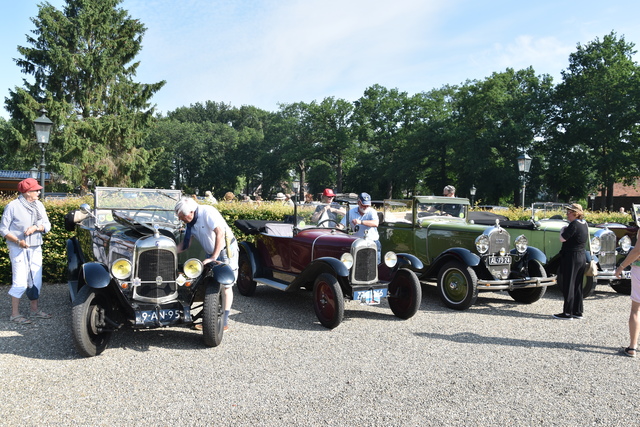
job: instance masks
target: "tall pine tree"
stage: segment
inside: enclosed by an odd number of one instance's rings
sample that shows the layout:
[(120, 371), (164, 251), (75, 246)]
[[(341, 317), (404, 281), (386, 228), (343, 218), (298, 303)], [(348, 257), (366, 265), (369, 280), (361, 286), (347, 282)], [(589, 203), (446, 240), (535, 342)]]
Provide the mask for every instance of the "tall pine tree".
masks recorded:
[(126, 10), (118, 7), (122, 0), (67, 0), (62, 12), (46, 2), (39, 6), (38, 16), (32, 20), (36, 28), (27, 39), (29, 47), (19, 46), (17, 51), (23, 56), (15, 62), (32, 79), (23, 81), (24, 86), (15, 88), (5, 100), (5, 105), (11, 116), (11, 140), (18, 152), (33, 152), (33, 122), (41, 105), (48, 110), (47, 116), (55, 123), (47, 153), (49, 165), (71, 184), (86, 186), (89, 179), (100, 185), (117, 186), (143, 186), (158, 153), (142, 148), (142, 142), (153, 121), (154, 106), (150, 105), (150, 99), (166, 82), (144, 84), (133, 81), (140, 62), (133, 61), (141, 49), (141, 41), (146, 28), (139, 20), (131, 18)]

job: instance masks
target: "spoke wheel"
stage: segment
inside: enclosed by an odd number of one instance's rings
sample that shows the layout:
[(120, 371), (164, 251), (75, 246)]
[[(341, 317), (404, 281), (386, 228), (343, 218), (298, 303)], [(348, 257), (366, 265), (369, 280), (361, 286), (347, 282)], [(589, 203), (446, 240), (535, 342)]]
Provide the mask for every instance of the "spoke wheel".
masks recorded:
[(328, 273), (323, 273), (318, 276), (314, 283), (313, 290), (313, 298), (314, 310), (320, 323), (327, 328), (332, 329), (336, 327), (342, 322), (344, 314), (344, 296), (337, 280), (334, 276)]
[(237, 285), (239, 293), (244, 296), (252, 296), (256, 289), (257, 283), (253, 279), (252, 270), (249, 258), (245, 253), (241, 253), (239, 261), (239, 265)]
[(106, 328), (105, 319), (112, 314), (111, 305), (108, 296), (104, 293), (85, 285), (80, 290), (73, 302), (72, 311), (72, 326), (74, 342), (77, 350), (83, 357), (92, 357), (100, 354), (105, 350), (110, 340), (112, 332), (102, 330)]
[(224, 289), (222, 286), (217, 293), (213, 286), (209, 285), (206, 289), (203, 305), (202, 327), (203, 333), (204, 344), (209, 347), (216, 347), (222, 342), (224, 331), (223, 325), (224, 315)]
[(405, 269), (399, 269), (396, 273), (388, 288), (388, 303), (393, 313), (398, 317), (404, 319), (408, 319), (417, 313), (422, 299), (422, 290), (418, 278), (411, 270)]
[(475, 271), (470, 267), (458, 261), (453, 261), (446, 264), (440, 271), (438, 277), (438, 289), (441, 299), (446, 306), (458, 310), (463, 310), (468, 308), (475, 303), (478, 295), (477, 282), (477, 277)]

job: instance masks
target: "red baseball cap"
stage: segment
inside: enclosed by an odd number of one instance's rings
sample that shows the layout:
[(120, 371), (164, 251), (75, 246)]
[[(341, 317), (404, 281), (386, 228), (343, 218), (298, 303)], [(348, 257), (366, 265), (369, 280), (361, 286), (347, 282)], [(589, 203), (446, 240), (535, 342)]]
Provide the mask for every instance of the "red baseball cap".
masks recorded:
[(25, 193), (31, 191), (37, 190), (41, 190), (43, 187), (39, 185), (37, 181), (33, 178), (28, 178), (19, 182), (17, 188), (20, 193)]
[(323, 196), (330, 197), (335, 197), (335, 195), (332, 189), (328, 188), (326, 188), (323, 192)]

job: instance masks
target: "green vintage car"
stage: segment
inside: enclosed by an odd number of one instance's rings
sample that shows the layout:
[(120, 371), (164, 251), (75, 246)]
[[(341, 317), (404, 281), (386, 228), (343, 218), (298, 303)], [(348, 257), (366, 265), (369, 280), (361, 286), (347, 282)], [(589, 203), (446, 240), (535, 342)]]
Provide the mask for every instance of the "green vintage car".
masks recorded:
[[(549, 261), (544, 265), (548, 275), (556, 274), (559, 268), (561, 243), (559, 236), (561, 229), (568, 224), (566, 217), (566, 204), (558, 203), (541, 203), (533, 203), (530, 210), (532, 218), (528, 221), (508, 221), (506, 217), (497, 214), (474, 212), (470, 212), (470, 217), (476, 224), (494, 224), (497, 219), (501, 226), (509, 230), (514, 234), (522, 234), (528, 239), (529, 244), (543, 251)], [(630, 294), (630, 267), (625, 271), (622, 279), (618, 279), (614, 275), (615, 270), (631, 248), (631, 239), (627, 236), (623, 236), (619, 240), (615, 233), (606, 226), (599, 227), (589, 227), (590, 244), (586, 252), (587, 262), (594, 258), (598, 263), (598, 276), (583, 276), (583, 296), (588, 296), (592, 294), (597, 284), (610, 285), (617, 293)], [(558, 283), (562, 283), (562, 277), (558, 276)]]
[(416, 272), (422, 282), (436, 282), (441, 299), (446, 306), (460, 310), (466, 309), (475, 303), (479, 291), (507, 291), (514, 300), (523, 303), (532, 303), (540, 299), (546, 291), (546, 287), (556, 283), (556, 276), (548, 276), (544, 267), (547, 258), (542, 251), (529, 245), (526, 237), (522, 235), (513, 235), (501, 225), (478, 225), (469, 220), (469, 199), (432, 196), (416, 196), (411, 199), (385, 200), (378, 229), (383, 251), (407, 252), (417, 256), (424, 264), (423, 268)]

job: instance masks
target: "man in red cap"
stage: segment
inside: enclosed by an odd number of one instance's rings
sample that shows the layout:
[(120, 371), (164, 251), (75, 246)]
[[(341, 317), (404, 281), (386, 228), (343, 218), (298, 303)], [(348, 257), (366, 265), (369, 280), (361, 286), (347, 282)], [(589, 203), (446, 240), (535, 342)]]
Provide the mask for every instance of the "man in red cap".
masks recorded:
[(34, 178), (27, 178), (18, 184), (19, 197), (5, 207), (0, 224), (0, 234), (6, 239), (12, 266), (12, 285), (9, 291), (12, 301), (12, 313), (10, 317), (10, 321), (21, 324), (31, 323), (30, 319), (20, 314), (19, 309), (19, 300), (25, 292), (30, 301), (30, 318), (50, 318), (51, 316), (38, 308), (38, 301), (42, 283), (42, 235), (50, 230), (51, 226), (43, 204), (37, 199), (42, 188)]
[(337, 213), (344, 213), (340, 206), (332, 203), (334, 199), (335, 195), (332, 189), (326, 188), (321, 196), (322, 202), (316, 209), (314, 213), (311, 217), (311, 221), (318, 223), (322, 227), (336, 227), (337, 223)]

